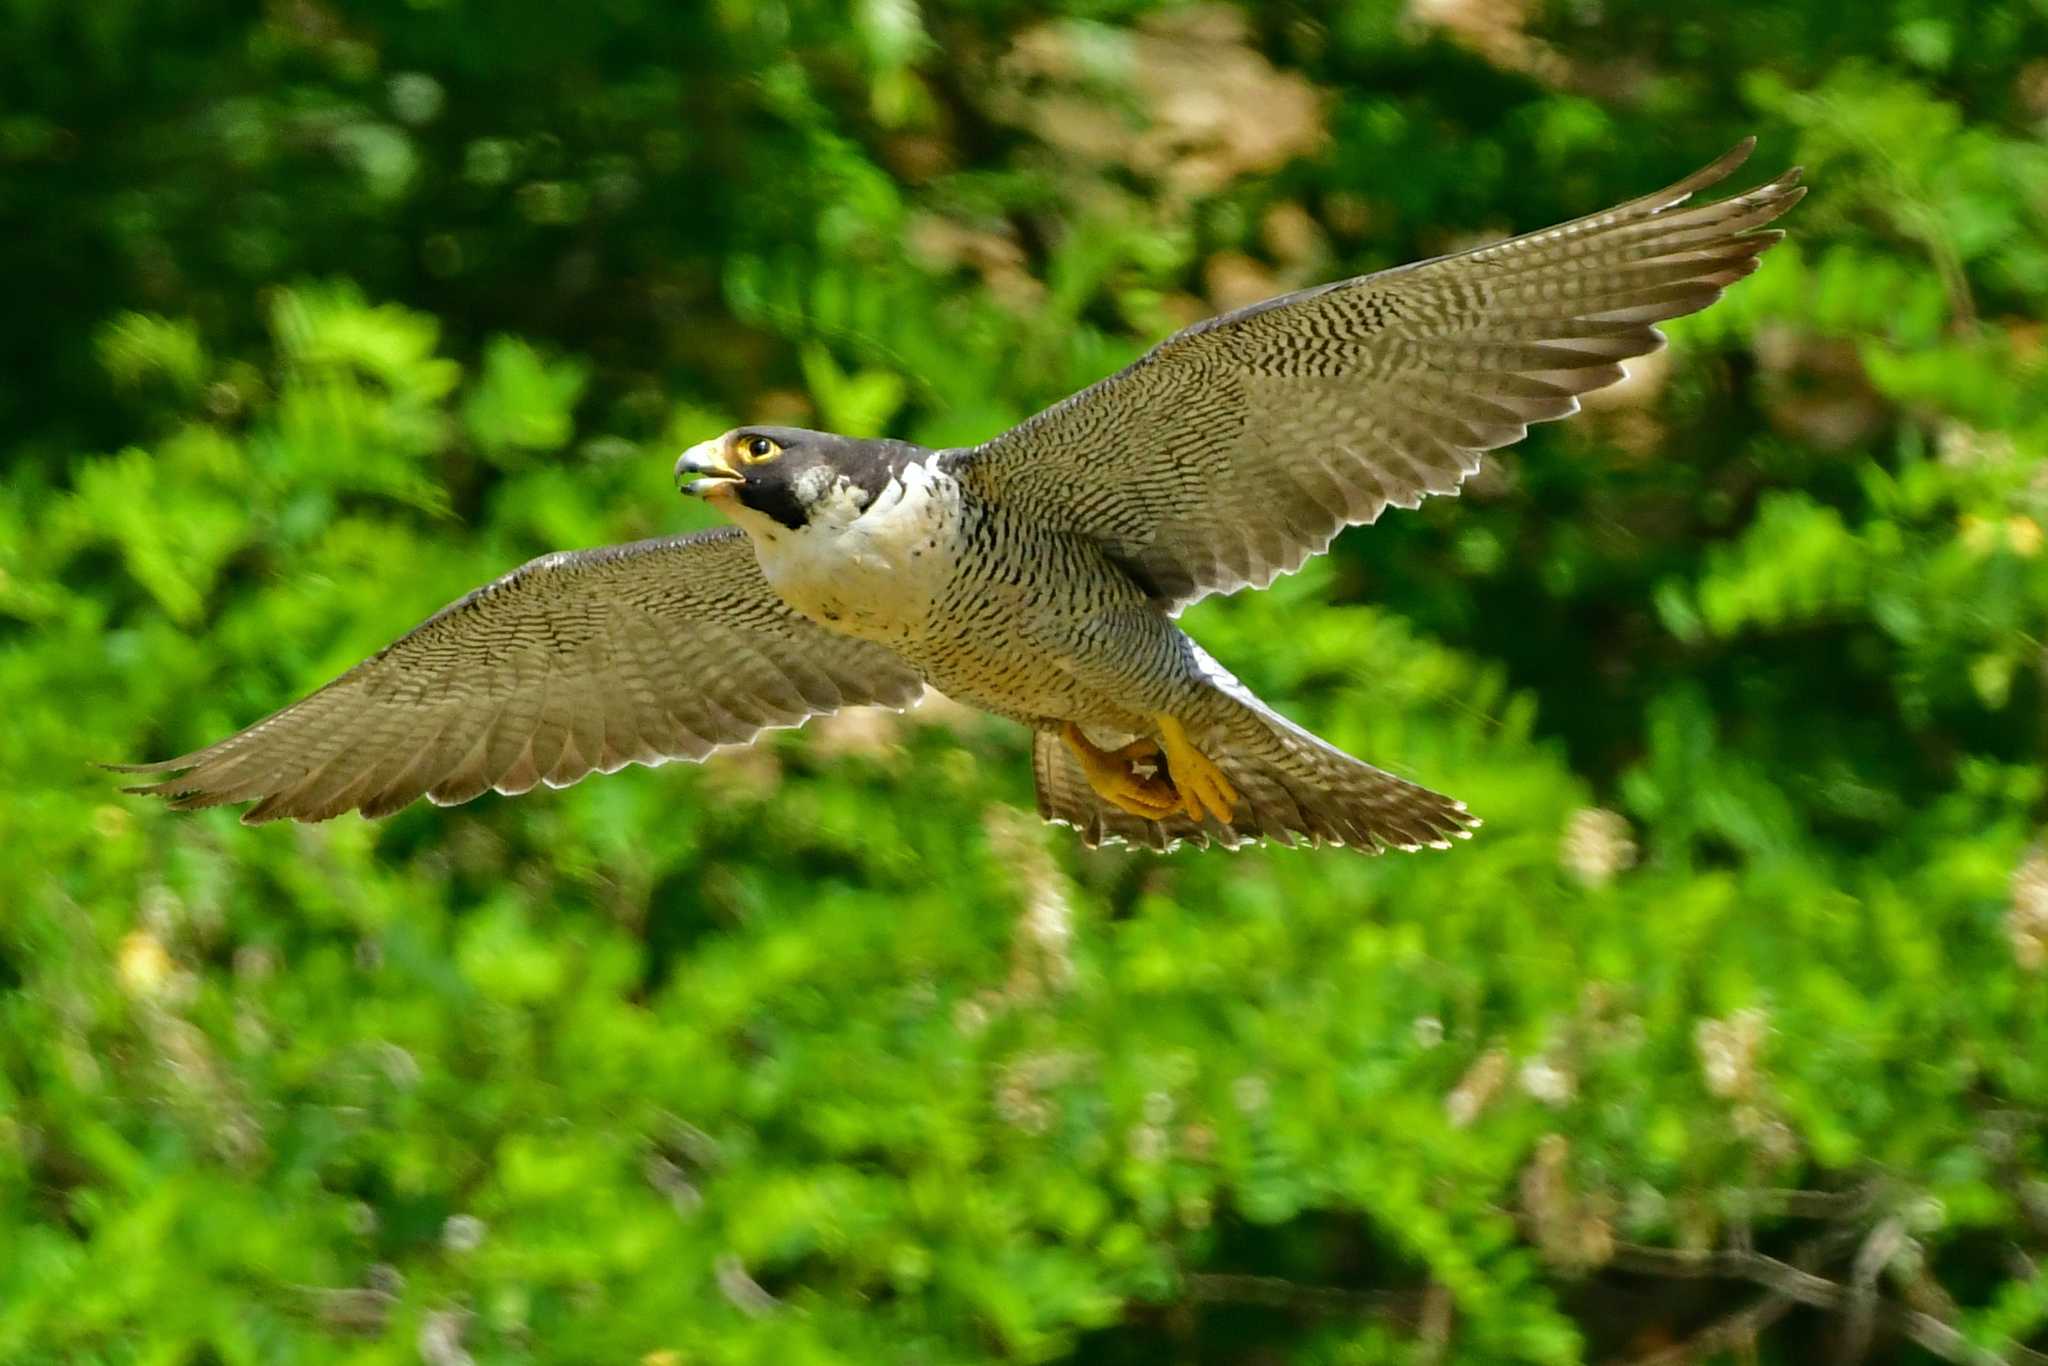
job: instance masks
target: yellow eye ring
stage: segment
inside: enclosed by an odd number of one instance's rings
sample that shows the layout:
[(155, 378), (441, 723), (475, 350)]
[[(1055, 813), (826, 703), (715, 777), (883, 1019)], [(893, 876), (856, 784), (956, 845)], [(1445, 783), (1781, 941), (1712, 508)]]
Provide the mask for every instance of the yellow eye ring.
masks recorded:
[(759, 435), (739, 439), (736, 445), (741, 459), (750, 464), (764, 463), (777, 457), (784, 448), (772, 439)]

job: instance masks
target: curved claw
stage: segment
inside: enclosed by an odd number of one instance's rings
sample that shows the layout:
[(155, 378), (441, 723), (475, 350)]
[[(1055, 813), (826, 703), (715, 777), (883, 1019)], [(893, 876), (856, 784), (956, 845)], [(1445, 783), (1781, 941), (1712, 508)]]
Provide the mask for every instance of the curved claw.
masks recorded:
[(1219, 766), (1196, 748), (1176, 718), (1162, 714), (1156, 717), (1172, 785), (1180, 795), (1180, 805), (1190, 819), (1199, 823), (1209, 816), (1226, 826), (1231, 822), (1239, 795)]
[[(1062, 738), (1079, 762), (1092, 789), (1104, 800), (1130, 814), (1153, 821), (1164, 819), (1182, 805), (1182, 795), (1164, 774), (1158, 746), (1150, 740), (1139, 740), (1114, 751), (1102, 750), (1089, 741), (1076, 724), (1068, 722), (1062, 730)], [(1132, 763), (1152, 760), (1163, 772), (1143, 777), (1133, 770)]]

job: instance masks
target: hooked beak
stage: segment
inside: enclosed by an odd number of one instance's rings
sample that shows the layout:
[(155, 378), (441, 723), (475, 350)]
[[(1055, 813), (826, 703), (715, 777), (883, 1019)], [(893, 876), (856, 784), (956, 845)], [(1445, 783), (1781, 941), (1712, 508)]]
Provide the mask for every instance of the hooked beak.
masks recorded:
[(719, 439), (702, 442), (688, 449), (675, 464), (675, 475), (680, 491), (693, 496), (711, 498), (725, 495), (744, 481), (744, 476), (727, 463), (723, 455)]

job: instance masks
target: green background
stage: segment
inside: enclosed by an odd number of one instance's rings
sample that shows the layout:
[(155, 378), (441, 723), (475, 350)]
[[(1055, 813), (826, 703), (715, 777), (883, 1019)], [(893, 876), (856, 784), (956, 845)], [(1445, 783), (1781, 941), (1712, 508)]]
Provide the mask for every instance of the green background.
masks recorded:
[[(834, 1362), (2042, 1361), (2048, 1326), (2048, 855), (2039, 852), (2048, 610), (2048, 4), (2021, 0), (1675, 6), (1644, 0), (1185, 7), (1110, 0), (711, 0), (274, 0), (0, 0), (0, 451), (0, 1362)], [(1350, 533), (1300, 576), (1189, 612), (1189, 628), (1266, 698), (1351, 751), (1467, 800), (1488, 825), (1450, 854), (1090, 852), (1033, 819), (1025, 734), (942, 706), (820, 723), (698, 768), (636, 769), (563, 791), (300, 828), (165, 813), (86, 764), (187, 751), (316, 686), (450, 598), (536, 554), (704, 525), (670, 485), (682, 446), (756, 418), (950, 444), (986, 437), (1222, 306), (1573, 217), (1672, 181), (1754, 131), (1744, 186), (1801, 161), (1814, 188), (1759, 271), (1583, 415), (1501, 454), (1464, 494)]]

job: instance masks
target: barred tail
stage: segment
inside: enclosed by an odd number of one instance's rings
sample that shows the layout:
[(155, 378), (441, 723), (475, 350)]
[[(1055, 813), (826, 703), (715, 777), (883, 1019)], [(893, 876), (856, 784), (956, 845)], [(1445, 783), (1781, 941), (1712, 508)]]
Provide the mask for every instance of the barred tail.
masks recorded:
[(1464, 804), (1354, 759), (1264, 706), (1239, 686), (1226, 688), (1234, 703), (1228, 718), (1195, 740), (1237, 788), (1240, 799), (1228, 825), (1210, 818), (1199, 823), (1180, 813), (1158, 822), (1130, 814), (1097, 797), (1075, 759), (1055, 732), (1037, 733), (1033, 752), (1040, 817), (1076, 828), (1085, 844), (1127, 843), (1165, 850), (1184, 840), (1203, 847), (1213, 841), (1229, 848), (1263, 838), (1286, 844), (1340, 844), (1371, 854), (1387, 849), (1449, 848), (1449, 839), (1467, 837), (1481, 822), (1467, 812)]

